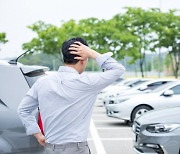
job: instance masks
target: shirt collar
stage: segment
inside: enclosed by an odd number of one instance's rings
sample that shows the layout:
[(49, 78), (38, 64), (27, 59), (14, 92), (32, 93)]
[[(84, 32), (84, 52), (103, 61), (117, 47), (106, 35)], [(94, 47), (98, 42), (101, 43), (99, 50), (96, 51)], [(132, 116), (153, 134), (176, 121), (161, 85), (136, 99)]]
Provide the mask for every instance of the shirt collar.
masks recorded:
[(60, 66), (58, 70), (58, 72), (67, 72), (79, 74), (78, 71), (73, 68), (66, 66)]

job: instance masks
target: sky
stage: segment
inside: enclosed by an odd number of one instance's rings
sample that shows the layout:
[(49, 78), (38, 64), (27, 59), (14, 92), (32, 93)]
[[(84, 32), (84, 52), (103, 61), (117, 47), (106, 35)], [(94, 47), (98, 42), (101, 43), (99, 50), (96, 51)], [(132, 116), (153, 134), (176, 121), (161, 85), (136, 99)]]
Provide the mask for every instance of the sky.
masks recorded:
[(32, 38), (36, 36), (31, 30), (26, 27), (40, 20), (44, 21), (44, 22), (56, 25), (60, 25), (61, 21), (68, 21), (69, 19), (73, 19), (77, 20), (92, 17), (96, 17), (100, 19), (104, 18), (105, 19), (109, 19), (122, 11), (124, 7), (140, 7), (145, 9), (150, 8), (161, 8), (162, 11), (167, 11), (170, 9), (180, 9), (180, 0), (0, 0), (0, 32), (5, 32), (9, 41), (9, 42), (4, 45), (0, 45), (0, 59), (10, 57), (14, 57), (19, 55), (23, 52), (22, 47), (22, 43), (29, 42)]

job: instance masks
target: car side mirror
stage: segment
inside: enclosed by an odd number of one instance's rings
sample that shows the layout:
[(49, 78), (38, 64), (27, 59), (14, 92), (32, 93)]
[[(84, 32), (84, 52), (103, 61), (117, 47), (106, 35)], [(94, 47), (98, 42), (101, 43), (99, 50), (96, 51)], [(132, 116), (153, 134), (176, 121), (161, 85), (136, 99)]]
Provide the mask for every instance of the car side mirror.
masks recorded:
[(171, 96), (175, 93), (171, 90), (168, 90), (164, 92), (163, 95), (166, 96)]
[(138, 89), (141, 91), (143, 91), (147, 89), (149, 87), (145, 86), (143, 86)]

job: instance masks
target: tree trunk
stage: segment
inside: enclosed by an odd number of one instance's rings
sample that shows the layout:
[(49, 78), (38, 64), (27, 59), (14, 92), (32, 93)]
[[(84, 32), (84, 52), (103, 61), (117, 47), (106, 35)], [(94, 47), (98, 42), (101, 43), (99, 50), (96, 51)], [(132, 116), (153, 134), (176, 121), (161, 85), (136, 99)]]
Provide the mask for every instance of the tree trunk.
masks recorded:
[(178, 78), (178, 73), (180, 65), (180, 55), (178, 54), (177, 56), (176, 53), (172, 54), (174, 53), (169, 53), (170, 55), (171, 62), (174, 76), (176, 78)]
[(159, 48), (158, 57), (158, 78), (162, 77), (161, 76), (161, 48)]
[(144, 74), (143, 63), (143, 58), (141, 58), (140, 61), (140, 69), (142, 77), (143, 78), (144, 78)]
[(174, 53), (175, 65), (175, 74), (176, 80), (178, 78), (178, 74), (180, 63), (180, 54), (177, 53), (177, 56), (176, 53)]
[(140, 66), (140, 69), (142, 77), (143, 79), (144, 77), (144, 70), (143, 66), (144, 62), (145, 54), (144, 52), (143, 54), (140, 58), (140, 64), (139, 62)]

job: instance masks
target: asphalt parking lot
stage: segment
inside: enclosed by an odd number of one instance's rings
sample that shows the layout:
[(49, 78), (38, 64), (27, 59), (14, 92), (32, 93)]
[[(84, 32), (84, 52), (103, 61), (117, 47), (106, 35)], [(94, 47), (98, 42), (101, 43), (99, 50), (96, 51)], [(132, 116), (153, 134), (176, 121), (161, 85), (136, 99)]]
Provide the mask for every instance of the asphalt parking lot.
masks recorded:
[(134, 135), (131, 129), (133, 129), (132, 128), (125, 124), (123, 120), (107, 117), (105, 112), (105, 108), (103, 107), (98, 103), (96, 103), (94, 109), (90, 129), (88, 140), (89, 145), (92, 154), (134, 154), (133, 147), (133, 141)]

